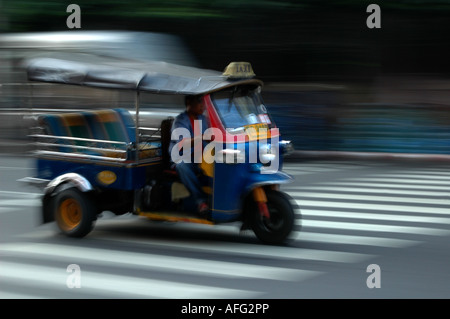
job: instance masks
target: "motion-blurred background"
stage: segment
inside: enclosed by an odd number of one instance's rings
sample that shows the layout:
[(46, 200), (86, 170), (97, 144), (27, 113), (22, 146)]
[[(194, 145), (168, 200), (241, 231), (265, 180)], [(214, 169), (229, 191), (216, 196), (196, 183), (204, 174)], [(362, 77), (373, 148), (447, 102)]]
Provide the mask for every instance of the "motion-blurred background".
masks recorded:
[[(223, 70), (230, 61), (250, 61), (257, 76), (265, 82), (264, 93), (265, 100), (285, 139), (292, 139), (296, 150), (306, 155), (311, 151), (400, 153), (415, 154), (450, 154), (450, 1), (402, 0), (371, 1), (357, 0), (301, 0), (295, 1), (215, 0), (175, 1), (129, 0), (61, 1), (1, 0), (0, 5), (0, 148), (4, 151), (21, 151), (28, 126), (17, 117), (32, 106), (74, 108), (102, 102), (107, 106), (127, 99), (110, 93), (93, 94), (88, 101), (82, 99), (82, 89), (55, 92), (53, 87), (30, 88), (19, 68), (21, 59), (36, 54), (57, 54), (62, 51), (83, 52), (139, 59), (154, 59), (218, 70)], [(65, 10), (73, 2), (81, 7), (81, 29), (68, 29), (66, 21), (70, 14)], [(370, 14), (365, 10), (373, 2), (381, 7), (381, 28), (369, 29), (365, 22)], [(164, 105), (165, 101), (152, 102)]]

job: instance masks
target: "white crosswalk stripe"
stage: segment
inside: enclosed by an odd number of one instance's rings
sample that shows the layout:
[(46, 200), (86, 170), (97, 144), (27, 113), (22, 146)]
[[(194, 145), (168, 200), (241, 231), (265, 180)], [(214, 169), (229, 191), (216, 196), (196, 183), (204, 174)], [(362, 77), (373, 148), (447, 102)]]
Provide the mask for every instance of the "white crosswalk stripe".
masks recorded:
[(41, 205), (41, 194), (37, 193), (14, 192), (12, 191), (0, 191), (0, 213), (5, 212), (11, 211), (12, 206), (15, 209), (22, 207), (35, 207)]
[(425, 223), (442, 224), (446, 224), (450, 225), (450, 218), (437, 217), (421, 216), (402, 215), (386, 214), (362, 213), (349, 212), (333, 211), (325, 210), (303, 209), (302, 212), (303, 217), (327, 217), (331, 218), (354, 219), (362, 219), (378, 221), (386, 221), (409, 222)]
[(294, 176), (307, 175), (318, 173), (337, 172), (345, 170), (350, 170), (362, 168), (383, 166), (387, 164), (373, 162), (371, 163), (366, 163), (362, 164), (357, 162), (323, 162), (319, 161), (317, 162), (309, 163), (293, 164), (289, 163), (283, 165), (283, 171), (289, 174)]
[(325, 193), (323, 192), (294, 192), (290, 192), (291, 196), (296, 197), (318, 198), (329, 199), (344, 200), (348, 199), (353, 200), (370, 201), (385, 202), (406, 203), (404, 202), (419, 204), (450, 205), (450, 199), (437, 199), (433, 198), (431, 199), (427, 198), (407, 197), (391, 196), (369, 195), (358, 195), (354, 194), (350, 195), (346, 194), (338, 194), (330, 192)]
[(10, 199), (8, 200), (0, 200), (0, 207), (18, 207), (16, 206), (25, 207), (33, 207), (38, 206), (41, 204), (41, 200), (39, 199)]
[(425, 174), (428, 176), (436, 175), (441, 176), (450, 176), (450, 171), (448, 171), (448, 167), (446, 168), (429, 168), (422, 170), (418, 169), (414, 170), (406, 170), (408, 169), (400, 170), (396, 171), (395, 173), (404, 175), (409, 174)]
[(393, 248), (401, 248), (410, 247), (416, 245), (420, 243), (419, 241), (391, 238), (378, 237), (370, 236), (358, 236), (338, 234), (324, 233), (316, 233), (309, 231), (302, 231), (298, 238), (299, 242), (316, 242), (323, 243), (346, 244), (368, 246), (384, 247)]
[(297, 173), (306, 172), (310, 173), (325, 172), (331, 172), (340, 170), (337, 168), (333, 168), (317, 167), (306, 167), (304, 168), (286, 168), (285, 171), (294, 173), (299, 172)]
[(0, 196), (16, 197), (25, 198), (27, 197), (32, 198), (37, 198), (41, 196), (42, 195), (41, 193), (25, 192), (10, 191), (6, 191), (2, 190), (4, 191), (0, 191)]
[(301, 207), (320, 207), (333, 208), (338, 210), (341, 209), (355, 209), (370, 210), (387, 211), (391, 211), (409, 213), (434, 214), (449, 215), (449, 208), (443, 207), (428, 207), (414, 206), (398, 204), (394, 205), (390, 204), (356, 203), (352, 202), (320, 201), (314, 200), (306, 200), (302, 199), (295, 202)]
[[(338, 187), (328, 186), (308, 186), (307, 189), (309, 191), (331, 191), (341, 193), (358, 193), (379, 194), (402, 195), (413, 196), (417, 195), (420, 196), (441, 197), (445, 196), (450, 197), (450, 191), (426, 191), (422, 190), (396, 189), (378, 188), (372, 187), (368, 188), (352, 187), (346, 187), (344, 183), (343, 185)], [(305, 188), (297, 186), (289, 188), (291, 190), (302, 190)]]
[(438, 175), (434, 176), (434, 175), (427, 173), (420, 173), (422, 174), (416, 173), (406, 173), (402, 172), (404, 173), (383, 174), (376, 174), (377, 177), (385, 177), (399, 179), (397, 178), (406, 179), (418, 179), (437, 180), (450, 181), (450, 175), (444, 175), (446, 174)]
[(450, 235), (450, 230), (446, 230), (442, 229), (421, 227), (399, 226), (376, 224), (354, 223), (347, 222), (322, 221), (305, 220), (307, 221), (302, 221), (303, 226), (321, 228), (342, 229), (364, 231), (374, 232), (381, 233), (385, 232), (392, 233), (405, 233), (409, 234), (432, 235), (437, 235), (439, 236)]
[(398, 178), (394, 177), (390, 178), (391, 177), (363, 177), (365, 178), (357, 177), (350, 177), (345, 180), (352, 181), (374, 182), (386, 182), (399, 184), (400, 183), (406, 183), (418, 185), (419, 184), (423, 184), (427, 185), (431, 184), (436, 185), (450, 186), (450, 180), (438, 180), (416, 179), (402, 179), (401, 182)]
[(334, 188), (338, 191), (342, 188), (339, 186), (351, 186), (364, 187), (363, 189), (369, 192), (373, 189), (385, 189), (387, 193), (392, 189), (401, 189), (406, 190), (413, 189), (436, 190), (440, 191), (445, 192), (446, 188), (445, 186), (421, 185), (423, 184), (404, 184), (382, 183), (355, 182), (354, 182), (344, 180), (337, 182), (338, 181), (323, 182), (319, 184), (324, 185), (338, 186)]

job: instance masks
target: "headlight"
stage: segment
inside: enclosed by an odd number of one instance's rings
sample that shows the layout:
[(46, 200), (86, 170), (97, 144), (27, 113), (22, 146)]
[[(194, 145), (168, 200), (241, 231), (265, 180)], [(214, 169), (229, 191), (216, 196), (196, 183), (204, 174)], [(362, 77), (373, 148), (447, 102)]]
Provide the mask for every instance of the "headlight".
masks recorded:
[(276, 159), (276, 153), (271, 144), (261, 144), (259, 150), (259, 156), (261, 163), (266, 164), (267, 164)]
[(261, 154), (260, 159), (263, 164), (266, 164), (272, 161), (276, 158), (276, 155), (274, 154)]
[(232, 149), (225, 149), (220, 151), (219, 151), (217, 155), (216, 156), (216, 161), (220, 163), (232, 164), (239, 163), (244, 163), (245, 161), (245, 153), (240, 150)]

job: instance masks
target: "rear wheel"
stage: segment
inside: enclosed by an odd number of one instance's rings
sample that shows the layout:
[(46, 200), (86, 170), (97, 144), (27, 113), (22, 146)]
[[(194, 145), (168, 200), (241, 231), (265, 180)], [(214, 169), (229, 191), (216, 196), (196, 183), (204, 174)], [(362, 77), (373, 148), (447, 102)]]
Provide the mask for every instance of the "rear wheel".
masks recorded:
[(276, 245), (285, 243), (293, 229), (294, 226), (295, 216), (294, 210), (288, 198), (285, 194), (278, 191), (267, 190), (266, 193), (268, 211), (269, 209), (270, 218), (263, 217), (259, 211), (255, 202), (253, 202), (251, 206), (252, 208), (250, 220), (251, 222), (251, 227), (258, 239), (267, 244), (274, 244)]
[(84, 237), (92, 230), (96, 219), (96, 209), (88, 195), (88, 194), (80, 192), (77, 188), (70, 188), (64, 190), (57, 194), (53, 202), (54, 204), (53, 209), (56, 222), (61, 231), (68, 236), (73, 237)]

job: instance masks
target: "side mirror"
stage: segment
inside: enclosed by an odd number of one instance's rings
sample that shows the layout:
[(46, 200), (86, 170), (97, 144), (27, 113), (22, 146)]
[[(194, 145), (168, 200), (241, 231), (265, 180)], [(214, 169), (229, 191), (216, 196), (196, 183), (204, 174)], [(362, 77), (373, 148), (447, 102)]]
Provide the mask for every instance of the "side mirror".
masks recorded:
[(279, 142), (280, 152), (280, 153), (286, 156), (292, 154), (294, 151), (294, 147), (292, 142), (290, 141), (282, 140)]

